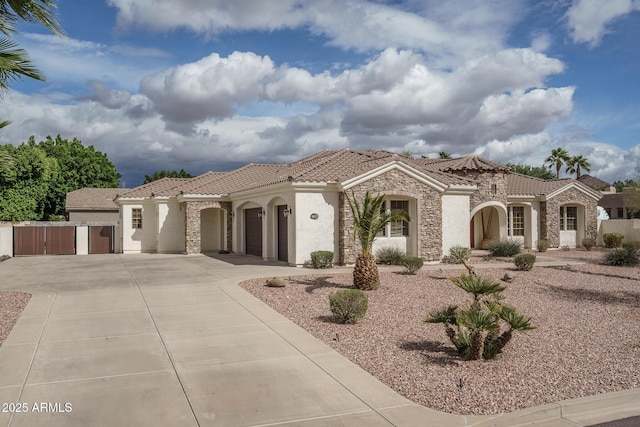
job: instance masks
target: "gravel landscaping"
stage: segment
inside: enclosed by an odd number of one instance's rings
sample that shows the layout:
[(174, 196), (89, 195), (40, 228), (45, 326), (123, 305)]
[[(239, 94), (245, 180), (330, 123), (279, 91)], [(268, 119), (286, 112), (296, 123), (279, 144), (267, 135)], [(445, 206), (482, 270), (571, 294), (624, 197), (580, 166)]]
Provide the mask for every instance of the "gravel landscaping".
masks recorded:
[(363, 320), (355, 325), (342, 325), (334, 322), (329, 311), (328, 294), (336, 290), (351, 288), (351, 275), (324, 270), (312, 275), (288, 277), (284, 288), (265, 287), (265, 279), (245, 281), (241, 286), (409, 399), (436, 410), (460, 414), (495, 414), (567, 399), (640, 387), (640, 270), (636, 267), (611, 267), (600, 264), (604, 251), (559, 250), (538, 254), (538, 259), (566, 258), (586, 262), (582, 265), (554, 267), (535, 266), (531, 271), (516, 271), (513, 263), (505, 262), (501, 268), (479, 268), (489, 261), (478, 258), (471, 259), (479, 274), (499, 281), (507, 271), (516, 277), (503, 294), (506, 302), (519, 308), (538, 328), (525, 334), (516, 334), (501, 356), (489, 361), (465, 361), (459, 357), (441, 325), (421, 322), (431, 310), (467, 300), (467, 295), (448, 280), (466, 270), (448, 270), (443, 266), (427, 266), (414, 277), (381, 267), (381, 287), (369, 293), (369, 309)]
[(0, 347), (8, 336), (19, 317), (31, 298), (30, 294), (20, 292), (4, 291), (0, 291)]

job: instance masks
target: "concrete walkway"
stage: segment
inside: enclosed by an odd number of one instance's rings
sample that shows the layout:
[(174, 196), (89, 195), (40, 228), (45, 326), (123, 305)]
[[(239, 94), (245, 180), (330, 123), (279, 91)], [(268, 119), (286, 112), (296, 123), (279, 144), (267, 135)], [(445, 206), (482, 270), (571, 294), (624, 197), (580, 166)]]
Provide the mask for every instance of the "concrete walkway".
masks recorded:
[(230, 255), (220, 259), (203, 256), (141, 254), (14, 258), (0, 264), (0, 289), (29, 292), (34, 295), (0, 352), (0, 425), (17, 426), (231, 426), (275, 425), (318, 426), (463, 426), (516, 425), (583, 426), (625, 417), (640, 416), (640, 390), (628, 391), (555, 403), (499, 416), (461, 416), (442, 413), (417, 405), (401, 396), (236, 285), (243, 278), (307, 274), (311, 271), (286, 267), (279, 263), (266, 263), (251, 257)]

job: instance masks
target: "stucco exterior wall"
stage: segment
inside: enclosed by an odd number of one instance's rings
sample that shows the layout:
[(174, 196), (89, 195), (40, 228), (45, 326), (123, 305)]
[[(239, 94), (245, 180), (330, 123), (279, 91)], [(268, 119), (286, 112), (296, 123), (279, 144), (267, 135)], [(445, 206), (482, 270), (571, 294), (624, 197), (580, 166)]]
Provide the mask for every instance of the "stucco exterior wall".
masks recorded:
[(602, 235), (606, 233), (620, 233), (624, 235), (624, 241), (640, 241), (640, 219), (611, 219), (607, 220), (601, 220), (598, 235), (598, 245), (604, 245)]
[(0, 256), (6, 255), (7, 256), (13, 256), (13, 225), (10, 223), (6, 224), (8, 225), (0, 224)]
[(119, 218), (119, 211), (84, 211), (82, 212), (69, 212), (69, 222), (83, 223), (96, 222), (101, 222), (116, 223)]
[(168, 200), (156, 201), (157, 221), (157, 241), (156, 252), (161, 253), (184, 253), (185, 249), (185, 218), (184, 213), (181, 209), (180, 204), (173, 198)]
[[(142, 250), (142, 242), (144, 235), (143, 231), (145, 226), (143, 221), (143, 229), (132, 229), (132, 209), (137, 208), (144, 209), (142, 203), (136, 203), (134, 204), (123, 204), (121, 207), (122, 250), (123, 253), (140, 253)], [(143, 220), (144, 222), (144, 215)]]
[[(551, 247), (560, 247), (560, 240), (559, 217), (560, 206), (567, 205), (580, 205), (584, 207), (584, 215), (581, 217), (584, 218), (583, 227), (579, 227), (581, 218), (578, 218), (579, 236), (597, 239), (597, 201), (575, 188), (571, 188), (547, 200), (546, 205), (546, 237)], [(576, 242), (579, 246), (580, 241)]]
[(141, 251), (145, 253), (153, 253), (157, 252), (158, 228), (158, 219), (157, 206), (155, 202), (151, 200), (146, 200), (143, 202), (142, 219), (142, 234)]
[[(398, 170), (391, 170), (352, 187), (347, 190), (350, 197), (352, 193), (358, 201), (362, 200), (367, 190), (371, 190), (373, 194), (384, 194), (391, 198), (395, 195), (414, 199), (416, 204), (416, 216), (412, 218), (417, 235), (417, 251), (416, 255), (428, 261), (439, 260), (442, 255), (442, 199), (439, 191), (413, 178)], [(359, 251), (358, 243), (353, 238), (353, 217), (344, 193), (340, 193), (339, 202), (339, 255), (338, 260), (340, 264), (353, 264)]]
[(463, 195), (445, 195), (442, 196), (442, 232), (443, 254), (448, 254), (450, 248), (456, 245), (466, 247), (470, 247), (470, 200), (469, 196)]
[[(295, 224), (294, 230), (295, 234), (295, 258), (291, 259), (291, 252), (289, 255), (290, 263), (300, 266), (311, 259), (311, 252), (325, 250), (334, 252), (334, 261), (338, 259), (338, 241), (337, 237), (338, 229), (338, 210), (340, 197), (338, 191), (326, 192), (299, 192), (295, 194), (295, 200), (292, 217)], [(317, 219), (312, 219), (313, 214), (317, 214)]]
[(76, 255), (89, 255), (89, 230), (88, 226), (82, 226), (78, 225), (76, 228)]

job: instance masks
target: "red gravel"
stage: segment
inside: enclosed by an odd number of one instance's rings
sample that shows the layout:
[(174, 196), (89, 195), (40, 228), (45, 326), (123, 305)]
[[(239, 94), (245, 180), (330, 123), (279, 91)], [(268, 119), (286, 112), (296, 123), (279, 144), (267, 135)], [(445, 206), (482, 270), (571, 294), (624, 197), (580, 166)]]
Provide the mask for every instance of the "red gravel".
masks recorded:
[(532, 318), (536, 329), (525, 334), (516, 334), (501, 356), (491, 361), (465, 361), (460, 358), (445, 334), (443, 325), (422, 323), (430, 310), (467, 300), (467, 295), (448, 280), (449, 276), (458, 275), (458, 271), (422, 270), (415, 276), (381, 271), (381, 288), (369, 292), (369, 309), (364, 319), (356, 325), (344, 325), (333, 323), (329, 309), (328, 294), (336, 290), (351, 287), (351, 274), (333, 274), (330, 269), (319, 274), (288, 278), (285, 288), (264, 287), (264, 279), (244, 281), (241, 286), (409, 399), (433, 409), (460, 414), (495, 414), (567, 399), (640, 387), (640, 269), (629, 267), (610, 267), (599, 264), (604, 252), (568, 251), (548, 251), (538, 257), (553, 258), (563, 257), (590, 261), (584, 265), (561, 267), (536, 267), (528, 272), (515, 271), (512, 264), (505, 264), (505, 268), (477, 269), (478, 274), (499, 280), (507, 270), (516, 277), (504, 293), (506, 303), (513, 305)]

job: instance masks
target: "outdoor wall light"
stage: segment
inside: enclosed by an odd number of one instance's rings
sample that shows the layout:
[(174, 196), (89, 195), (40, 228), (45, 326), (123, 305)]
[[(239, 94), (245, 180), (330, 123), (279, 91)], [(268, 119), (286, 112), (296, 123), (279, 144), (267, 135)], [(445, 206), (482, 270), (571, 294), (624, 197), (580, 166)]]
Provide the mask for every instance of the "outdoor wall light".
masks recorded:
[(266, 214), (265, 213), (264, 209), (261, 209), (258, 213), (258, 218), (264, 218), (262, 217)]
[(287, 206), (283, 211), (283, 216), (286, 218), (292, 214), (292, 210), (291, 207)]

